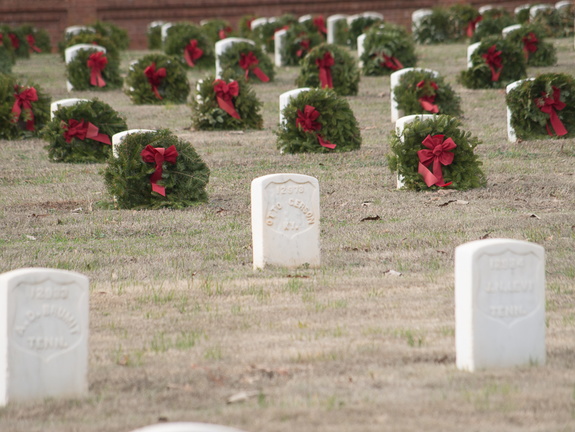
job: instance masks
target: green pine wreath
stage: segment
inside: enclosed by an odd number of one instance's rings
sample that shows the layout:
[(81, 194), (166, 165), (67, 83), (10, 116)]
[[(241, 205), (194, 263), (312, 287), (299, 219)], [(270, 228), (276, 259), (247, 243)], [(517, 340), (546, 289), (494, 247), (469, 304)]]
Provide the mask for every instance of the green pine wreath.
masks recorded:
[[(40, 131), (50, 119), (50, 108), (51, 98), (43, 91), (41, 87), (34, 83), (28, 83), (22, 84), (18, 82), (15, 76), (0, 74), (0, 139), (17, 139), (33, 137), (39, 135)], [(19, 104), (21, 112), (17, 118), (12, 111), (16, 100), (15, 93), (21, 94), (30, 88), (35, 88), (38, 101), (30, 102), (33, 116), (33, 125), (28, 123), (31, 119), (30, 111)]]
[(173, 56), (178, 59), (183, 66), (187, 69), (193, 69), (186, 61), (184, 55), (185, 49), (194, 39), (196, 47), (202, 51), (201, 57), (193, 60), (194, 68), (202, 69), (213, 68), (215, 63), (214, 44), (213, 40), (207, 35), (207, 30), (194, 24), (184, 23), (174, 24), (169, 30), (164, 45), (164, 50), (167, 55)]
[[(190, 91), (190, 87), (185, 70), (177, 59), (163, 54), (150, 54), (145, 56), (131, 66), (125, 80), (124, 92), (129, 96), (133, 103), (138, 104), (167, 104), (171, 103), (180, 104), (186, 103)], [(156, 72), (165, 68), (165, 75), (156, 86), (157, 95), (154, 91), (154, 88), (145, 72), (147, 68), (152, 67)]]
[(359, 16), (350, 23), (352, 24), (348, 24), (348, 45), (351, 49), (356, 50), (357, 48), (357, 39), (361, 34), (365, 33), (373, 26), (378, 25), (383, 23), (383, 20), (374, 17), (366, 16)]
[(29, 24), (20, 25), (19, 29), (24, 36), (27, 41), (30, 42), (29, 40), (30, 36), (34, 42), (34, 46), (38, 49), (33, 50), (29, 43), (29, 51), (41, 54), (51, 54), (51, 44), (50, 37), (47, 31), (43, 29), (39, 29)]
[(68, 144), (65, 138), (65, 134), (71, 119), (78, 121), (84, 120), (93, 124), (98, 128), (98, 132), (107, 135), (110, 139), (115, 134), (128, 129), (125, 119), (109, 105), (101, 101), (95, 99), (90, 101), (83, 101), (71, 106), (62, 106), (55, 112), (54, 117), (41, 132), (41, 137), (48, 142), (47, 148), (49, 159), (55, 162), (88, 163), (103, 163), (112, 153), (112, 146), (89, 138), (82, 140), (74, 136)]
[[(388, 75), (403, 67), (412, 67), (416, 65), (417, 59), (414, 40), (404, 27), (392, 24), (385, 24), (382, 28), (374, 27), (367, 32), (364, 43), (364, 51), (360, 58), (363, 64), (362, 70), (364, 75), (369, 76), (377, 76)], [(391, 68), (385, 66), (385, 56), (396, 59), (402, 67), (393, 63), (395, 66)]]
[(272, 22), (268, 22), (253, 29), (251, 33), (251, 38), (268, 53), (273, 53), (275, 49), (275, 45), (274, 38), (275, 32), (285, 27), (285, 29), (294, 25), (298, 25), (297, 18), (292, 14), (284, 14)]
[(5, 25), (0, 25), (0, 33), (2, 33), (2, 43), (7, 46), (9, 46), (15, 57), (15, 58), (26, 59), (30, 58), (29, 47), (25, 34), (21, 28), (13, 28), (9, 26)]
[[(271, 60), (262, 50), (262, 49), (247, 42), (239, 42), (233, 44), (224, 52), (219, 56), (221, 70), (226, 74), (226, 78), (235, 80), (245, 78), (246, 70), (240, 67), (240, 60), (243, 55), (248, 55), (251, 51), (259, 62), (257, 66), (269, 79), (270, 82), (274, 80), (275, 76), (274, 66)], [(250, 68), (248, 76), (248, 80), (252, 83), (260, 83), (262, 82)]]
[(349, 30), (346, 18), (335, 21), (334, 30), (334, 39), (333, 43), (339, 45), (347, 45)]
[[(234, 118), (219, 106), (214, 88), (214, 83), (216, 80), (213, 76), (209, 76), (204, 79), (199, 81), (196, 87), (197, 92), (191, 103), (192, 115), (192, 125), (197, 130), (230, 130), (263, 129), (263, 119), (260, 112), (262, 104), (249, 84), (242, 80), (237, 81), (239, 86), (239, 93), (237, 97), (233, 98), (233, 104), (236, 111), (239, 115), (240, 119)], [(224, 75), (224, 81), (229, 83), (233, 80), (226, 80)]]
[(205, 33), (214, 43), (226, 37), (231, 37), (236, 35), (229, 21), (222, 19), (210, 19), (205, 22), (201, 26)]
[(447, 8), (450, 18), (451, 40), (454, 41), (458, 41), (467, 37), (467, 29), (470, 22), (479, 19), (480, 14), (476, 8), (468, 4), (454, 4)]
[(334, 44), (324, 43), (312, 49), (307, 55), (302, 62), (300, 71), (296, 81), (297, 87), (321, 87), (319, 75), (319, 69), (315, 61), (322, 59), (326, 53), (330, 52), (334, 60), (334, 64), (331, 68), (331, 73), (333, 84), (333, 90), (338, 94), (344, 96), (353, 95), (357, 95), (359, 87), (360, 74), (357, 66), (357, 62), (345, 48)]
[(126, 50), (129, 48), (130, 40), (128, 36), (128, 32), (124, 29), (120, 27), (113, 23), (105, 21), (97, 21), (90, 25), (99, 34), (110, 39), (119, 50)]
[(529, 7), (525, 7), (519, 10), (517, 14), (515, 16), (515, 20), (516, 20), (518, 24), (524, 24), (528, 22), (529, 22), (530, 14), (529, 8), (530, 9), (529, 5), (526, 5)]
[(241, 16), (238, 25), (238, 30), (240, 37), (244, 38), (248, 38), (251, 39), (252, 35), (251, 23), (254, 19), (258, 18), (258, 16), (253, 14), (247, 14), (249, 15), (245, 15)]
[[(312, 89), (299, 93), (296, 97), (291, 99), (288, 105), (284, 108), (283, 114), (286, 121), (276, 132), (278, 149), (286, 153), (325, 153), (353, 151), (360, 148), (362, 141), (358, 123), (347, 100), (328, 89)], [(320, 115), (316, 120), (321, 126), (320, 131), (310, 132), (297, 125), (298, 111), (305, 112), (305, 106), (312, 106)], [(319, 141), (318, 134), (325, 141), (337, 145), (332, 149), (322, 146)]]
[(550, 9), (545, 9), (538, 12), (534, 18), (530, 18), (530, 23), (540, 27), (545, 33), (545, 36), (550, 37), (561, 37), (566, 36), (563, 30), (562, 20), (559, 11), (554, 8), (548, 8)]
[(479, 42), (480, 41), (487, 36), (492, 35), (500, 35), (504, 28), (515, 24), (515, 20), (510, 13), (503, 9), (491, 9), (484, 12), (482, 21), (477, 25), (472, 37), (471, 38), (471, 43)]
[(59, 45), (59, 50), (62, 60), (64, 60), (66, 48), (79, 44), (94, 44), (106, 48), (106, 55), (110, 61), (113, 59), (118, 65), (120, 61), (119, 49), (111, 39), (98, 33), (82, 32), (73, 36), (65, 41), (64, 44)]
[(162, 24), (148, 27), (146, 37), (147, 35), (147, 46), (149, 50), (161, 50), (162, 48), (161, 30)]
[(14, 64), (14, 58), (11, 52), (4, 46), (0, 44), (0, 74), (9, 74), (12, 72), (12, 68)]
[[(575, 80), (571, 75), (554, 73), (540, 74), (535, 80), (525, 80), (507, 94), (506, 99), (508, 107), (511, 112), (510, 122), (515, 131), (517, 137), (524, 140), (554, 138), (558, 138), (550, 124), (550, 115), (541, 111), (538, 104), (544, 95), (553, 96), (554, 88), (560, 89), (560, 100), (567, 105), (561, 110), (554, 110), (568, 133), (560, 138), (571, 138), (575, 136)], [(551, 137), (548, 132), (553, 133)]]
[[(509, 84), (526, 77), (526, 64), (523, 50), (515, 43), (509, 39), (498, 36), (487, 36), (480, 44), (471, 57), (472, 63), (471, 67), (461, 72), (458, 79), (465, 87), (472, 89), (505, 88)], [(502, 68), (498, 81), (492, 81), (492, 72), (482, 55), (487, 53), (493, 45), (497, 51), (501, 51)]]
[(74, 91), (83, 91), (87, 90), (96, 91), (106, 91), (121, 88), (123, 83), (122, 77), (120, 75), (118, 60), (111, 56), (105, 55), (108, 60), (106, 67), (102, 72), (102, 76), (107, 85), (102, 87), (94, 86), (90, 84), (91, 71), (87, 64), (89, 58), (91, 54), (98, 52), (96, 49), (88, 49), (78, 51), (75, 58), (71, 62), (66, 65), (68, 81), (72, 84)]
[(413, 34), (415, 41), (420, 44), (438, 44), (452, 42), (457, 39), (455, 35), (455, 31), (452, 27), (452, 17), (445, 7), (434, 7), (431, 14), (424, 16), (414, 29)]
[(561, 8), (558, 10), (560, 26), (561, 30), (559, 37), (571, 37), (574, 35), (575, 25), (575, 4), (570, 4), (569, 6)]
[[(416, 69), (405, 73), (400, 77), (399, 85), (395, 87), (394, 92), (396, 101), (399, 109), (403, 112), (405, 116), (416, 114), (431, 114), (423, 108), (419, 98), (426, 97), (434, 98), (432, 103), (438, 107), (438, 113), (458, 117), (462, 115), (461, 104), (461, 99), (455, 92), (448, 82), (447, 84), (441, 75), (435, 76), (432, 72), (420, 69)], [(437, 84), (437, 89), (434, 88), (431, 83)]]
[(323, 38), (316, 32), (308, 32), (303, 25), (297, 23), (291, 25), (287, 30), (285, 37), (284, 43), (281, 48), (281, 54), (283, 65), (288, 66), (292, 66), (299, 65), (310, 50), (323, 43)]
[(323, 23), (327, 31), (327, 22), (322, 14), (313, 14), (311, 19), (301, 22), (301, 25), (305, 28), (307, 32), (312, 33), (318, 33), (321, 37), (323, 42), (325, 42), (327, 35), (321, 32), (319, 28), (316, 25), (316, 20), (323, 20)]
[(417, 119), (405, 125), (402, 135), (392, 132), (390, 146), (391, 151), (387, 156), (389, 167), (392, 172), (396, 172), (403, 182), (403, 188), (410, 190), (435, 190), (441, 187), (434, 185), (428, 187), (423, 178), (418, 172), (419, 160), (417, 151), (427, 148), (421, 143), (429, 136), (442, 135), (453, 140), (456, 146), (452, 151), (454, 158), (452, 163), (441, 167), (445, 183), (453, 182), (444, 188), (463, 190), (484, 186), (486, 182), (485, 176), (481, 169), (481, 163), (473, 150), (482, 142), (470, 133), (460, 129), (461, 122), (456, 118), (445, 115), (438, 115), (426, 120)]
[(93, 38), (96, 33), (94, 29), (85, 25), (82, 29), (77, 32), (73, 33), (65, 33), (63, 39), (57, 45), (59, 54), (64, 62), (65, 56), (65, 49), (70, 46), (80, 43), (94, 43), (90, 40), (83, 42), (74, 42), (70, 44), (71, 40), (75, 37), (79, 35), (91, 35)]
[[(206, 187), (209, 181), (210, 170), (189, 142), (179, 138), (168, 130), (161, 130), (153, 132), (134, 133), (126, 135), (116, 149), (118, 157), (110, 157), (103, 173), (105, 183), (110, 195), (114, 196), (118, 207), (124, 209), (149, 209), (170, 208), (181, 209), (198, 203), (207, 201), (208, 197)], [(167, 148), (174, 146), (178, 154), (175, 163), (166, 162), (162, 164), (162, 178), (157, 183), (165, 188), (165, 196), (152, 190), (150, 177), (156, 170), (156, 164), (144, 162), (141, 153), (149, 145), (155, 148)]]
[[(514, 42), (523, 50), (526, 57), (528, 66), (554, 66), (557, 62), (557, 56), (555, 46), (551, 43), (545, 41), (545, 32), (541, 27), (535, 24), (525, 24), (520, 28), (509, 33), (506, 38)], [(524, 49), (524, 38), (532, 37), (532, 33), (538, 40), (536, 52), (529, 52)]]

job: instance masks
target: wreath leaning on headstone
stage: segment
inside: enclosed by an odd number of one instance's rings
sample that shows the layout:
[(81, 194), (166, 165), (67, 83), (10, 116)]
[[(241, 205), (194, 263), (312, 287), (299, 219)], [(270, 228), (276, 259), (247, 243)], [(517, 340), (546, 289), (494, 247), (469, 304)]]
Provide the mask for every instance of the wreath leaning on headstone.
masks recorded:
[(167, 55), (173, 56), (179, 60), (184, 67), (189, 68), (197, 68), (202, 69), (214, 67), (215, 58), (214, 53), (214, 43), (208, 36), (204, 29), (193, 24), (181, 23), (171, 26), (164, 44), (164, 50)]
[(253, 83), (268, 82), (274, 80), (275, 74), (273, 63), (267, 55), (263, 53), (262, 49), (247, 42), (239, 42), (233, 44), (224, 52), (219, 56), (220, 66), (228, 79), (238, 79), (243, 78)]
[(303, 91), (290, 101), (283, 111), (285, 122), (277, 131), (277, 147), (284, 153), (321, 153), (344, 152), (355, 150), (360, 148), (362, 140), (357, 120), (347, 100), (343, 97), (339, 96), (330, 89), (311, 89), (307, 91)]
[(365, 33), (373, 26), (378, 25), (384, 23), (381, 19), (369, 16), (360, 16), (353, 20), (348, 26), (348, 45), (351, 49), (356, 50), (357, 48), (357, 39), (361, 34)]
[(128, 129), (125, 120), (110, 105), (95, 99), (90, 101), (83, 101), (71, 106), (62, 106), (54, 113), (54, 117), (41, 132), (41, 137), (48, 142), (47, 148), (49, 159), (55, 162), (98, 163), (104, 162), (112, 153), (111, 138), (114, 134)]
[(234, 35), (233, 29), (229, 21), (222, 19), (209, 19), (202, 24), (202, 28), (205, 32), (205, 33), (214, 43), (218, 41)]
[(363, 64), (362, 70), (365, 76), (377, 76), (388, 75), (397, 70), (407, 67), (412, 67), (416, 65), (417, 59), (415, 52), (415, 44), (412, 37), (404, 27), (391, 24), (385, 24), (382, 28), (374, 27), (367, 32), (364, 43), (364, 51), (360, 58)]
[(473, 43), (478, 42), (487, 36), (492, 35), (500, 35), (504, 28), (515, 24), (515, 20), (510, 13), (503, 9), (491, 9), (486, 11), (485, 11), (480, 22), (476, 27), (470, 41)]
[(72, 85), (74, 90), (82, 91), (85, 90), (104, 91), (116, 89), (121, 87), (123, 83), (119, 70), (119, 64), (116, 59), (108, 55), (95, 49), (87, 49), (78, 51), (75, 58), (66, 66), (68, 79)]
[(157, 21), (153, 23), (156, 25), (150, 25), (148, 26), (146, 35), (147, 39), (147, 46), (149, 50), (158, 50), (162, 49), (161, 28), (164, 21)]
[(103, 173), (106, 186), (119, 208), (128, 209), (138, 208), (143, 209), (173, 208), (180, 209), (208, 200), (206, 189), (209, 180), (210, 170), (189, 142), (177, 137), (168, 130), (127, 134), (116, 148), (117, 157), (108, 158), (108, 164)]
[(97, 21), (90, 26), (95, 29), (97, 33), (110, 39), (119, 50), (127, 50), (129, 46), (130, 40), (128, 36), (128, 32), (124, 29), (120, 27), (113, 23), (105, 21)]
[(506, 98), (508, 107), (511, 112), (510, 122), (518, 138), (525, 140), (530, 139), (558, 138), (556, 137), (571, 138), (575, 136), (575, 80), (571, 75), (563, 74), (550, 73), (540, 75), (533, 80), (525, 80), (507, 94)]
[(114, 61), (119, 64), (120, 58), (119, 49), (111, 39), (98, 33), (82, 32), (73, 36), (64, 43), (59, 45), (60, 54), (63, 61), (64, 60), (66, 48), (79, 44), (89, 44), (98, 45), (106, 48), (106, 54), (109, 59)]
[(39, 132), (50, 119), (50, 105), (51, 99), (49, 95), (45, 94), (37, 84), (30, 83), (23, 85), (17, 82), (16, 77), (9, 75), (0, 74), (0, 138), (5, 139), (16, 139), (37, 136)]
[(445, 8), (439, 7), (434, 7), (431, 14), (424, 16), (414, 29), (413, 34), (415, 41), (420, 44), (437, 44), (451, 42), (454, 40), (454, 32), (451, 23), (451, 16)]
[(386, 156), (391, 172), (396, 172), (403, 182), (403, 188), (413, 190), (426, 190), (444, 188), (463, 190), (484, 186), (487, 182), (481, 168), (482, 164), (474, 152), (475, 148), (481, 143), (479, 139), (459, 128), (461, 122), (453, 117), (445, 115), (439, 115), (429, 119), (422, 120), (418, 119), (406, 124), (400, 137), (396, 132), (392, 132), (390, 147), (392, 152)]
[(19, 27), (20, 30), (25, 37), (28, 44), (29, 49), (30, 53), (38, 53), (49, 54), (51, 51), (51, 46), (50, 37), (47, 31), (43, 29), (39, 29), (32, 26), (32, 25), (27, 24)]
[(338, 94), (344, 96), (353, 95), (357, 95), (359, 86), (360, 75), (356, 60), (351, 55), (345, 48), (337, 45), (324, 43), (314, 48), (307, 54), (302, 62), (300, 72), (296, 80), (297, 87), (308, 87), (331, 88)]
[(297, 23), (291, 25), (287, 30), (283, 44), (280, 51), (283, 64), (287, 66), (299, 65), (309, 51), (323, 42), (323, 37), (317, 32), (310, 32), (306, 31), (305, 27)]
[(186, 103), (190, 91), (190, 87), (185, 71), (178, 61), (174, 58), (163, 54), (149, 54), (130, 66), (129, 72), (126, 77), (124, 91), (135, 104), (163, 104), (170, 103), (181, 104)]
[(405, 116), (415, 114), (444, 114), (457, 117), (462, 115), (461, 104), (461, 99), (449, 84), (445, 82), (442, 76), (436, 76), (431, 72), (417, 69), (404, 73), (400, 78), (399, 85), (394, 88), (395, 99), (399, 110), (403, 112)]
[(515, 43), (523, 50), (528, 66), (554, 66), (557, 62), (557, 57), (556, 50), (553, 44), (544, 40), (544, 32), (540, 26), (532, 24), (525, 24), (520, 28), (509, 33), (505, 38)]
[(24, 32), (21, 28), (13, 28), (9, 26), (5, 25), (1, 25), (0, 28), (0, 42), (3, 44), (8, 45), (16, 58), (26, 59), (30, 57), (29, 46), (27, 41)]
[(483, 18), (474, 6), (467, 4), (455, 4), (448, 7), (447, 10), (450, 17), (450, 21), (451, 39), (454, 41), (460, 40), (466, 37), (471, 38), (475, 32), (477, 25)]
[(237, 81), (222, 79), (216, 79), (211, 76), (197, 82), (197, 88), (196, 97), (192, 99), (191, 107), (192, 111), (192, 126), (198, 130), (230, 130), (263, 129), (263, 120), (260, 112), (262, 104), (249, 84), (242, 80)]
[(458, 79), (465, 87), (473, 89), (503, 88), (510, 83), (526, 77), (526, 65), (523, 50), (515, 43), (508, 39), (497, 36), (489, 36), (482, 41), (471, 57), (472, 65), (470, 68), (461, 72)]

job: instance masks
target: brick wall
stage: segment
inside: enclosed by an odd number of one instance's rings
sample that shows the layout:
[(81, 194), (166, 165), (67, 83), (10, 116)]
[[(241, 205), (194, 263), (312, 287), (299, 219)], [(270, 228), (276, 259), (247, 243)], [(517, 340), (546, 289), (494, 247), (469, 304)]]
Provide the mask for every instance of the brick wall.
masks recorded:
[[(144, 49), (146, 45), (146, 28), (148, 23), (155, 20), (197, 22), (205, 18), (224, 18), (236, 23), (242, 15), (253, 14), (260, 16), (274, 16), (289, 12), (298, 16), (309, 13), (320, 13), (326, 16), (337, 13), (351, 14), (366, 11), (374, 11), (383, 13), (386, 21), (409, 25), (411, 21), (411, 13), (417, 9), (463, 2), (456, 0), (381, 0), (377, 1), (361, 0), (316, 0), (312, 3), (306, 0), (162, 0), (80, 0), (0, 0), (0, 22), (11, 25), (30, 23), (48, 31), (54, 45), (61, 40), (65, 28), (70, 25), (89, 24), (97, 19), (112, 22), (127, 30), (130, 36), (132, 49)], [(527, 3), (525, 0), (495, 1), (483, 1), (471, 0), (467, 2), (477, 7), (488, 3), (511, 10), (516, 6)]]

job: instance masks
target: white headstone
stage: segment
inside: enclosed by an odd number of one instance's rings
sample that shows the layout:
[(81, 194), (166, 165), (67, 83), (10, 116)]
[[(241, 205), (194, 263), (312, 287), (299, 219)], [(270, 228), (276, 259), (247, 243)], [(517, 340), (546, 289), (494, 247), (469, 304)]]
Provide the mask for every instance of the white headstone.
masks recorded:
[(346, 18), (348, 26), (351, 26), (352, 23), (363, 15), (359, 14), (352, 14), (354, 15), (350, 15)]
[(470, 371), (485, 369), (544, 364), (546, 355), (545, 348), (545, 257), (544, 248), (536, 244), (523, 241), (506, 239), (490, 239), (470, 242), (455, 248), (455, 309), (456, 331), (456, 362), (457, 368)]
[(320, 267), (320, 247), (319, 243), (320, 231), (320, 205), (319, 184), (317, 179), (306, 175), (286, 173), (268, 175), (254, 179), (251, 185), (253, 258), (254, 269), (263, 268), (267, 265), (274, 265), (291, 268), (307, 265), (311, 267)]
[(361, 59), (361, 57), (365, 51), (364, 46), (365, 41), (367, 34), (364, 33), (357, 37), (357, 47), (358, 63), (358, 67), (361, 68), (363, 67), (363, 62)]
[(554, 6), (550, 4), (539, 4), (537, 5), (531, 6), (529, 10), (530, 14), (530, 18), (535, 18), (539, 13), (552, 9), (554, 9)]
[(74, 26), (70, 26), (65, 29), (65, 34), (66, 38), (69, 38), (83, 32), (87, 32), (94, 33), (96, 32), (94, 28), (88, 26), (76, 25)]
[(567, 8), (575, 4), (575, 2), (571, 0), (563, 0), (556, 3), (555, 4), (555, 9), (559, 10), (565, 8)]
[(412, 32), (415, 32), (419, 26), (422, 20), (427, 16), (431, 15), (434, 12), (430, 9), (417, 9), (419, 10), (415, 10), (412, 14)]
[(162, 423), (141, 428), (131, 431), (134, 432), (242, 432), (241, 430), (225, 426), (217, 425), (213, 424), (180, 422), (181, 423)]
[(391, 121), (392, 123), (396, 122), (399, 118), (404, 116), (404, 113), (398, 109), (398, 104), (395, 98), (395, 88), (399, 85), (401, 77), (407, 72), (416, 71), (428, 72), (433, 74), (433, 76), (438, 77), (438, 72), (430, 69), (420, 68), (411, 68), (404, 68), (394, 72), (390, 76), (390, 90), (391, 112)]
[(66, 99), (64, 99), (53, 102), (50, 107), (51, 111), (51, 119), (55, 118), (54, 117), (55, 112), (61, 107), (71, 106), (81, 102), (89, 101), (88, 99), (70, 98)]
[(84, 395), (88, 390), (87, 373), (88, 353), (89, 282), (87, 277), (78, 273), (60, 270), (37, 268), (26, 268), (8, 272), (0, 275), (0, 407), (11, 401), (23, 401), (53, 397), (71, 397)]
[(268, 18), (264, 17), (253, 19), (250, 25), (250, 27), (252, 31), (261, 26), (267, 23), (268, 23)]
[[(507, 108), (507, 124), (508, 140), (511, 142), (516, 142), (517, 138), (515, 131), (511, 124), (511, 119), (512, 113), (508, 105)], [(516, 81), (506, 86), (506, 94), (508, 94), (519, 85), (523, 82), (528, 80), (532, 80), (535, 78), (526, 78), (528, 79), (520, 80)]]
[(481, 43), (482, 42), (477, 42), (472, 44), (467, 47), (467, 67), (470, 68), (473, 66), (472, 57), (473, 53), (477, 50)]
[(502, 36), (505, 38), (510, 33), (521, 28), (523, 26), (520, 24), (516, 24), (514, 25), (508, 26), (502, 29)]
[(478, 8), (478, 10), (479, 14), (483, 15), (486, 11), (494, 9), (494, 6), (492, 5), (485, 5)]
[(248, 43), (255, 46), (255, 42), (249, 39), (243, 38), (233, 37), (229, 37), (218, 41), (215, 44), (215, 55), (216, 59), (215, 62), (216, 74), (216, 78), (221, 78), (222, 70), (220, 65), (220, 61), (219, 57), (226, 51), (234, 44), (242, 42)]
[[(398, 119), (395, 123), (396, 132), (402, 142), (404, 142), (403, 130), (404, 130), (406, 124), (413, 122), (417, 119), (424, 120), (429, 118), (433, 118), (434, 114), (416, 114), (402, 117)], [(404, 185), (403, 178), (398, 171), (397, 178), (397, 184), (396, 188), (401, 189)]]
[(338, 21), (345, 20), (348, 16), (344, 14), (336, 14), (328, 17), (326, 21), (327, 31), (327, 44), (331, 44), (335, 43), (335, 38), (336, 26)]
[(123, 140), (126, 135), (137, 133), (156, 132), (155, 130), (141, 129), (131, 129), (129, 130), (123, 131), (112, 135), (112, 144), (113, 156), (118, 158), (117, 147)]
[(161, 25), (161, 39), (162, 45), (164, 44), (166, 40), (168, 35), (168, 31), (173, 25), (174, 24), (170, 22), (166, 22)]
[(165, 24), (165, 21), (157, 20), (159, 21), (153, 21), (149, 23), (147, 29), (148, 27), (148, 31), (149, 30), (156, 27), (160, 27)]
[(300, 23), (304, 23), (304, 22), (312, 20), (312, 18), (313, 18), (311, 14), (307, 14), (302, 16), (301, 15), (298, 19), (299, 24)]
[[(91, 49), (99, 51), (106, 53), (106, 48), (102, 46), (91, 44), (77, 44), (72, 46), (65, 49), (65, 63), (67, 64), (71, 62), (75, 58), (79, 51)], [(67, 90), (72, 92), (73, 88), (71, 83), (67, 80)]]
[(292, 90), (282, 93), (279, 97), (279, 121), (280, 127), (284, 125), (285, 119), (283, 115), (283, 111), (289, 103), (291, 99), (295, 97), (300, 93), (305, 91), (309, 91), (311, 89), (306, 87), (307, 88), (300, 88)]
[(517, 15), (523, 10), (528, 9), (530, 9), (531, 5), (529, 4), (522, 4), (524, 5), (520, 5), (514, 8), (514, 14)]
[(285, 43), (287, 35), (287, 29), (282, 29), (274, 32), (274, 60), (275, 66), (279, 67), (283, 66), (283, 58), (281, 52), (282, 48)]

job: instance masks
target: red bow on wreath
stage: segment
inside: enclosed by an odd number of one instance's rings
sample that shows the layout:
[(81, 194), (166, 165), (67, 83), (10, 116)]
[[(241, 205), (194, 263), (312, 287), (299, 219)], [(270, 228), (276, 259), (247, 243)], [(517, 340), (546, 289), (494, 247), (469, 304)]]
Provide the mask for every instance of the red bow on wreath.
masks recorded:
[(321, 34), (326, 35), (327, 33), (327, 29), (326, 29), (324, 17), (320, 15), (313, 19), (313, 24)]
[(237, 119), (241, 119), (234, 106), (232, 98), (239, 96), (239, 85), (237, 81), (231, 81), (229, 84), (224, 81), (220, 79), (214, 80), (214, 90), (216, 95), (216, 99), (220, 108), (227, 112), (228, 114)]
[[(443, 175), (441, 165), (448, 166), (454, 161), (454, 154), (449, 151), (454, 149), (456, 145), (451, 138), (444, 139), (444, 135), (439, 134), (432, 136), (428, 135), (421, 143), (428, 149), (422, 149), (417, 152), (419, 160), (418, 168), (418, 172), (423, 178), (428, 187), (435, 185), (441, 187), (449, 186), (453, 182), (444, 183)], [(428, 165), (432, 165), (434, 172), (429, 171)]]
[(153, 62), (151, 65), (145, 68), (144, 73), (148, 80), (156, 97), (161, 100), (162, 98), (158, 91), (158, 87), (166, 76), (167, 72), (165, 68), (160, 68), (156, 70), (156, 64)]
[(187, 64), (191, 67), (195, 67), (195, 61), (199, 59), (203, 56), (203, 50), (198, 47), (198, 41), (195, 39), (191, 39), (187, 45), (184, 49), (184, 58)]
[(228, 26), (229, 27), (227, 27), (220, 29), (218, 34), (220, 40), (228, 37), (228, 34), (232, 32), (232, 28)]
[(34, 123), (34, 115), (31, 103), (38, 100), (36, 89), (32, 87), (27, 88), (20, 92), (17, 91), (22, 88), (17, 85), (14, 86), (15, 94), (14, 92), (15, 101), (12, 108), (12, 122), (17, 123), (22, 111), (24, 111), (27, 118), (29, 119), (26, 122), (26, 130), (31, 131), (35, 130)]
[[(563, 110), (566, 106), (566, 104), (560, 100), (560, 89), (552, 85), (553, 92), (553, 96), (549, 97), (545, 92), (541, 92), (543, 97), (535, 99), (535, 101), (540, 110), (550, 116), (549, 122), (550, 122), (557, 136), (562, 136), (567, 134), (568, 132), (558, 116), (556, 110), (558, 111)], [(552, 137), (552, 134), (548, 123), (546, 126), (548, 134)]]
[(257, 65), (259, 64), (259, 60), (252, 51), (251, 51), (246, 54), (242, 53), (240, 54), (239, 65), (241, 68), (245, 70), (245, 76), (246, 82), (249, 78), (249, 73), (252, 72), (263, 82), (268, 82), (269, 78)]
[(492, 81), (499, 81), (500, 75), (503, 68), (502, 61), (501, 57), (502, 51), (497, 51), (496, 45), (492, 45), (485, 54), (482, 54), (482, 56), (489, 67), (491, 71), (492, 75)]
[[(304, 132), (316, 132), (320, 131), (322, 127), (320, 123), (316, 121), (320, 114), (313, 106), (306, 105), (303, 112), (301, 110), (297, 110), (296, 126), (301, 128)], [(334, 149), (337, 145), (323, 139), (323, 138), (320, 134), (316, 134), (318, 141), (320, 145), (329, 149)]]
[(474, 19), (469, 22), (466, 29), (466, 33), (467, 37), (471, 38), (475, 32), (476, 26), (479, 22), (483, 20), (483, 17), (480, 15)]
[(166, 196), (165, 187), (157, 184), (158, 181), (161, 180), (163, 171), (163, 163), (167, 162), (175, 164), (178, 156), (179, 155), (174, 145), (167, 148), (159, 147), (155, 148), (148, 144), (141, 152), (142, 160), (147, 163), (155, 163), (155, 170), (150, 177), (150, 182), (152, 185), (152, 191), (153, 191), (165, 197)]
[(319, 69), (319, 77), (320, 83), (322, 88), (333, 88), (333, 83), (332, 79), (331, 68), (335, 63), (333, 55), (329, 52), (325, 52), (322, 59), (316, 59), (316, 64)]
[(308, 39), (302, 39), (299, 43), (300, 49), (298, 49), (296, 53), (297, 57), (301, 57), (300, 58), (308, 52), (310, 48), (310, 40)]
[(108, 62), (108, 60), (103, 52), (99, 51), (91, 54), (87, 61), (87, 67), (91, 69), (90, 82), (91, 85), (100, 87), (104, 87), (106, 84), (102, 76), (102, 72), (105, 68)]
[[(439, 107), (434, 104), (436, 97), (435, 92), (431, 95), (423, 96), (418, 99), (418, 100), (422, 108), (426, 111), (436, 114), (439, 112)], [(437, 91), (438, 87), (436, 83), (430, 80), (429, 84), (431, 88), (435, 91)], [(416, 86), (418, 88), (423, 88), (425, 85), (425, 80), (421, 80)]]
[(64, 124), (63, 126), (65, 130), (64, 137), (67, 143), (71, 142), (73, 138), (83, 140), (87, 138), (110, 145), (111, 143), (109, 136), (99, 132), (99, 128), (90, 122), (84, 120), (78, 121), (74, 119), (69, 119), (68, 124)]
[(3, 35), (4, 34), (0, 33), (0, 46), (3, 46)]
[(30, 52), (35, 51), (33, 52), (40, 53), (43, 51), (37, 46), (36, 47), (36, 42), (34, 37), (32, 34), (28, 34), (26, 37), (30, 50)]
[(20, 42), (17, 35), (13, 33), (9, 33), (8, 35), (11, 41), (11, 43), (14, 49), (16, 50), (19, 48), (20, 44)]
[(539, 42), (536, 35), (532, 32), (530, 32), (526, 37), (525, 35), (522, 39), (523, 43), (523, 50), (525, 54), (525, 57), (528, 58), (529, 57), (529, 53), (533, 53), (537, 51)]
[(384, 53), (382, 53), (383, 60), (384, 61), (380, 62), (380, 66), (383, 67), (390, 69), (394, 71), (398, 70), (403, 69), (403, 66), (401, 62), (396, 58), (392, 56), (388, 56)]

